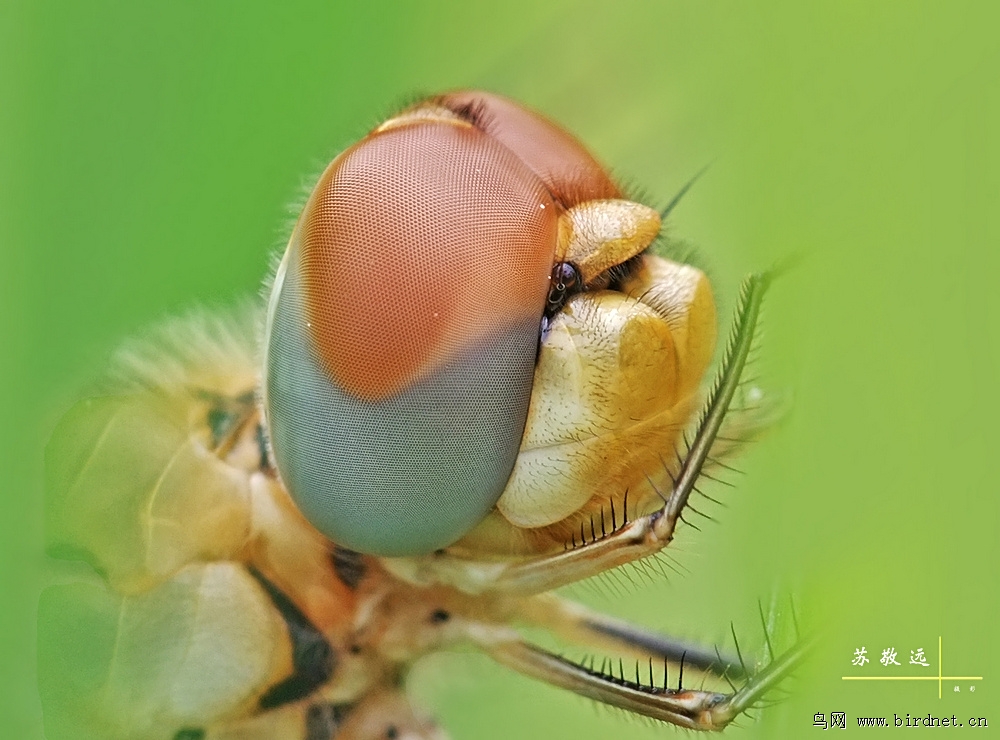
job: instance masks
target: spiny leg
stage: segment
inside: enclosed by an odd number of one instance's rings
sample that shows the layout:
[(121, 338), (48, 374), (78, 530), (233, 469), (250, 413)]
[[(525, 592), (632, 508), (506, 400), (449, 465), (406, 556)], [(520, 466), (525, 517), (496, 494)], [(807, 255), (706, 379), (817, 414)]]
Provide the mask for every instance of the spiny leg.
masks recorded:
[[(599, 613), (551, 594), (522, 600), (518, 613), (531, 625), (543, 627), (564, 640), (626, 657), (599, 663), (593, 658), (575, 662), (526, 642), (510, 632), (478, 633), (477, 641), (494, 659), (524, 674), (621, 709), (696, 730), (721, 730), (744, 712), (755, 706), (800, 664), (811, 647), (811, 640), (800, 641), (793, 647), (777, 656), (772, 636), (776, 629), (776, 607), (773, 603), (766, 619), (761, 604), (761, 619), (769, 662), (761, 667), (747, 666), (737, 642), (737, 657), (725, 657), (721, 651), (687, 643)], [(724, 679), (731, 688), (731, 693), (685, 687), (685, 677), (692, 669)]]
[(606, 704), (647, 717), (695, 730), (722, 730), (741, 714), (754, 706), (796, 668), (804, 659), (812, 645), (801, 642), (746, 679), (743, 685), (728, 693), (684, 688), (682, 673), (675, 688), (671, 685), (664, 670), (660, 682), (650, 666), (649, 679), (637, 663), (633, 677), (621, 661), (596, 668), (594, 664), (586, 665), (559, 656), (523, 640), (509, 629), (481, 626), (469, 635), (477, 645), (500, 663), (523, 674)]

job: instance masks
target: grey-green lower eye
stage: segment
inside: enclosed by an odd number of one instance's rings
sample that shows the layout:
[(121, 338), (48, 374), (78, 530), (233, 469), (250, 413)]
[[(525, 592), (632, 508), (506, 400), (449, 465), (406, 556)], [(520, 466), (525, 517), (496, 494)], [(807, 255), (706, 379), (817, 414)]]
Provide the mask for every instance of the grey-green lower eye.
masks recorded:
[(294, 265), (290, 265), (276, 300), (269, 335), (266, 399), (272, 445), (281, 477), (304, 514), (321, 532), (340, 544), (362, 552), (390, 556), (426, 553), (451, 544), (479, 522), (492, 508), (504, 488), (517, 455), (530, 395), (538, 331), (538, 321), (512, 326), (499, 336), (488, 336), (468, 347), (437, 371), (407, 389), (380, 400), (364, 400), (343, 392), (323, 370), (308, 343), (303, 307), (301, 277)]

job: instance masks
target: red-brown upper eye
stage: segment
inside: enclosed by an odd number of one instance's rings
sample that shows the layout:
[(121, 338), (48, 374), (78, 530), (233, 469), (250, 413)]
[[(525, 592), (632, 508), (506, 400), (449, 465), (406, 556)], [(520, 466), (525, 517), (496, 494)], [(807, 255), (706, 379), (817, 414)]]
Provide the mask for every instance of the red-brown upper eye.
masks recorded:
[(512, 151), (536, 173), (556, 199), (566, 208), (588, 200), (620, 198), (622, 193), (598, 161), (571, 134), (542, 116), (503, 97), (479, 91), (457, 91), (440, 96), (436, 101), (451, 110), (473, 116), (488, 133)]
[(374, 133), (336, 159), (319, 183), (302, 225), (301, 256), (310, 333), (327, 372), (347, 391), (368, 399), (380, 398), (406, 387), (441, 362), (478, 340), (530, 317), (541, 318), (556, 238), (557, 210), (542, 181), (513, 151), (464, 121), (418, 121)]

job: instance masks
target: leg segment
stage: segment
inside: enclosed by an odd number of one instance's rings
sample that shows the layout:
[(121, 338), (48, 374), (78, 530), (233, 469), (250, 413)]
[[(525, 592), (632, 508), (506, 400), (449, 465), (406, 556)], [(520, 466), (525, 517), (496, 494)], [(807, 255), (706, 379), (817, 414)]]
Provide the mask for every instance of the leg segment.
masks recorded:
[(544, 595), (524, 600), (520, 611), (521, 616), (534, 625), (545, 628), (561, 639), (592, 649), (601, 649), (636, 660), (645, 661), (651, 658), (657, 665), (666, 662), (691, 668), (733, 680), (745, 679), (747, 675), (738, 657), (725, 654), (716, 649), (670, 637), (589, 609), (581, 605), (553, 595)]
[(660, 683), (650, 662), (647, 679), (645, 667), (637, 663), (633, 677), (624, 667), (623, 662), (609, 666), (582, 665), (556, 655), (513, 636), (508, 630), (498, 630), (494, 633), (480, 630), (476, 637), (477, 644), (497, 661), (521, 673), (603, 703), (654, 719), (696, 730), (722, 730), (742, 713), (751, 708), (780, 683), (804, 658), (810, 646), (802, 643), (782, 654), (759, 672), (747, 678), (743, 685), (729, 694), (711, 691), (686, 689), (679, 683), (676, 688), (668, 686), (666, 670)]

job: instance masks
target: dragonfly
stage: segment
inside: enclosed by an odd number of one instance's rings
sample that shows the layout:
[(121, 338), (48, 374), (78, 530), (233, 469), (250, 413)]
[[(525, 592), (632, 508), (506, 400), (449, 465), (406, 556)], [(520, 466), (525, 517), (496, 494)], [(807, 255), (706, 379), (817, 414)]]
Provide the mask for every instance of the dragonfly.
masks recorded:
[[(407, 696), (406, 677), (414, 662), (432, 652), (469, 645), (517, 673), (646, 718), (695, 730), (720, 730), (762, 702), (804, 660), (810, 644), (804, 639), (756, 664), (603, 614), (556, 593), (557, 589), (660, 554), (672, 541), (701, 479), (712, 474), (761, 426), (745, 374), (770, 273), (751, 274), (742, 285), (730, 337), (707, 383), (716, 350), (716, 310), (711, 284), (701, 269), (656, 253), (667, 213), (629, 198), (588, 150), (559, 125), (512, 100), (481, 91), (456, 91), (419, 101), (385, 121), (334, 160), (318, 179), (265, 290), (268, 302), (177, 318), (124, 345), (96, 392), (71, 408), (57, 425), (46, 452), (48, 545), (52, 555), (89, 564), (88, 576), (49, 587), (41, 597), (40, 651), (65, 668), (41, 679), (47, 727), (72, 727), (72, 736), (178, 740), (444, 738), (447, 732)], [(607, 658), (569, 659), (527, 639), (527, 627)]]

